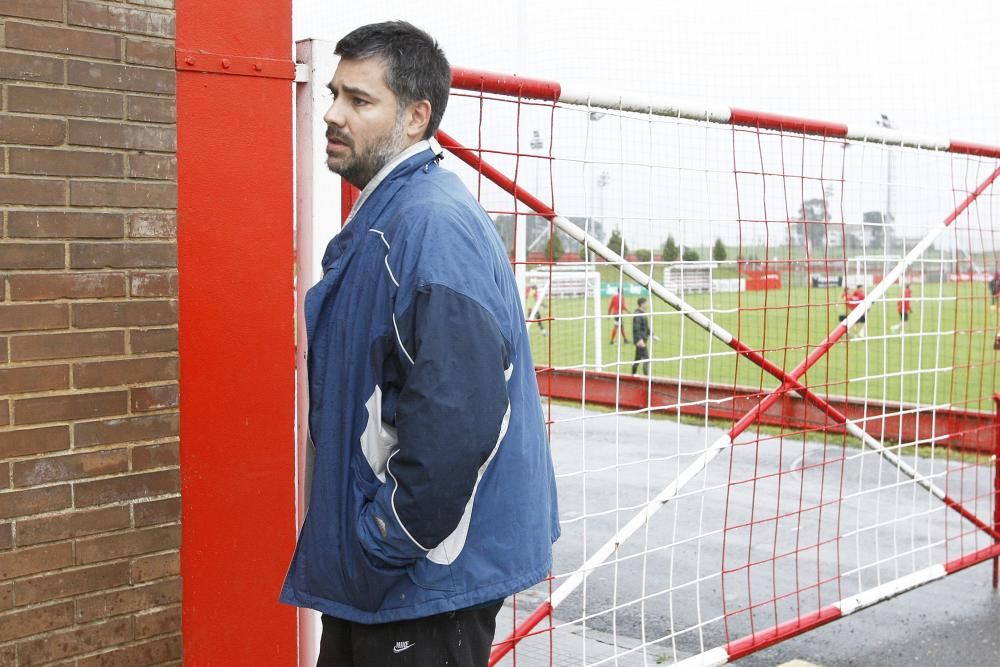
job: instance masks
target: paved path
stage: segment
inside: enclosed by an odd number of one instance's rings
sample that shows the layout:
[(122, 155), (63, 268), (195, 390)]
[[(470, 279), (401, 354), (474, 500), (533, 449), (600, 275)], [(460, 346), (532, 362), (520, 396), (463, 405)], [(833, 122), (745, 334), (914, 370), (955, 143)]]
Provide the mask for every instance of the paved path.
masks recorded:
[[(758, 448), (754, 443), (732, 457), (723, 453), (689, 485), (691, 494), (666, 505), (645, 528), (620, 546), (617, 565), (602, 566), (554, 613), (556, 630), (523, 640), (516, 665), (661, 665), (725, 643), (720, 585), (721, 533), (705, 538), (714, 528), (734, 524), (736, 516), (754, 517), (761, 507), (778, 514), (807, 505), (829, 503), (842, 493), (857, 496), (838, 505), (837, 521), (797, 514), (792, 530), (773, 529), (762, 542), (728, 533), (727, 562), (768, 557), (777, 544), (779, 552), (804, 536), (804, 545), (832, 537), (831, 528), (857, 533), (853, 541), (842, 540), (841, 548), (798, 555), (797, 566), (768, 568), (749, 585), (743, 570), (740, 586), (728, 586), (726, 599), (730, 609), (772, 596), (774, 591), (795, 591), (802, 581), (832, 578), (839, 569), (858, 568), (858, 576), (821, 591), (826, 604), (874, 581), (884, 582), (914, 569), (909, 557), (872, 565), (869, 554), (878, 552), (880, 560), (910, 545), (930, 544), (943, 539), (945, 520), (953, 536), (962, 523), (899, 475), (875, 453), (842, 449), (843, 466), (823, 464), (831, 450), (818, 443), (783, 443), (775, 439)], [(588, 413), (584, 420), (579, 410), (553, 405), (553, 447), (560, 487), (561, 516), (568, 521), (556, 549), (557, 575), (571, 572), (635, 513), (614, 508), (640, 506), (723, 431), (661, 420)], [(896, 598), (751, 656), (737, 664), (771, 667), (799, 657), (825, 667), (872, 664), (1000, 665), (995, 628), (1000, 624), (1000, 596), (991, 591), (989, 565), (982, 565)], [(769, 470), (785, 472), (753, 485), (753, 493), (726, 492), (728, 479), (752, 479)], [(520, 597), (518, 617), (523, 619), (545, 596), (547, 589), (537, 588)], [(992, 485), (992, 471), (967, 469), (964, 481), (980, 491)], [(498, 620), (498, 641), (513, 627), (509, 607)], [(942, 475), (944, 467), (920, 459), (915, 464), (928, 475)], [(915, 560), (937, 558), (941, 550), (930, 547), (916, 550)], [(802, 473), (788, 473), (804, 461), (815, 466)], [(739, 619), (731, 619), (731, 632), (740, 637)], [(897, 520), (927, 512), (931, 519)], [(684, 453), (681, 461), (663, 455), (667, 451)], [(769, 607), (757, 627), (768, 628)], [(687, 628), (672, 640), (654, 641)], [(678, 589), (679, 582), (698, 581), (695, 585)], [(728, 525), (722, 520), (728, 506)]]

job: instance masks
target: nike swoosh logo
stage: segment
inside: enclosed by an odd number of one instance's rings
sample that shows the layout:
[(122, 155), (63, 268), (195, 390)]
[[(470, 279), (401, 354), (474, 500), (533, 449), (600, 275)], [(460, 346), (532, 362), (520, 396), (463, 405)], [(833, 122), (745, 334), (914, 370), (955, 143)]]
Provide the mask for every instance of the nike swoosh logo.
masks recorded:
[(415, 645), (415, 643), (407, 642), (401, 642), (394, 645), (393, 652), (397, 654), (402, 652), (410, 648)]

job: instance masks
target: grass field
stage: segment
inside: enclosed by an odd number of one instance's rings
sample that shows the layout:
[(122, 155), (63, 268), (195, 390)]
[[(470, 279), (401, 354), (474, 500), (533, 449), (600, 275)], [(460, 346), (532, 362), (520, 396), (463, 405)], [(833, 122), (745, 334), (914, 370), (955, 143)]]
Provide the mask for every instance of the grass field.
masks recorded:
[[(997, 353), (992, 344), (999, 327), (997, 311), (991, 311), (987, 287), (979, 283), (912, 284), (913, 310), (905, 327), (894, 331), (890, 328), (900, 322), (896, 306), (901, 288), (895, 287), (868, 312), (866, 337), (840, 341), (809, 372), (803, 381), (822, 394), (925, 404), (950, 404), (961, 409), (992, 410), (992, 394), (1000, 389)], [(686, 301), (785, 370), (793, 369), (838, 325), (838, 316), (845, 312), (840, 288), (802, 288), (737, 293), (687, 294)], [(777, 383), (747, 359), (739, 359), (731, 349), (654, 297), (647, 305), (654, 334), (660, 338), (651, 343), (652, 373), (656, 377), (770, 388)], [(562, 368), (594, 364), (595, 355), (592, 305), (585, 313), (583, 298), (557, 297), (549, 305), (548, 337), (536, 325), (530, 328), (535, 362)], [(634, 350), (632, 345), (609, 345), (613, 319), (606, 316), (608, 298), (602, 299), (602, 359), (604, 371), (630, 373)], [(627, 316), (624, 323), (631, 341), (631, 321)], [(628, 308), (635, 308), (635, 297), (629, 297)]]

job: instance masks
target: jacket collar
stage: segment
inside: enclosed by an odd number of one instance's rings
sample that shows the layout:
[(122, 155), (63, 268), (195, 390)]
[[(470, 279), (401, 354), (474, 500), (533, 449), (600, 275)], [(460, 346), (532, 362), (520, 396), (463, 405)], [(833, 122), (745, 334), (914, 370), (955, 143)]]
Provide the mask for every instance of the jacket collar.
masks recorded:
[(433, 137), (417, 142), (404, 150), (387, 163), (367, 184), (354, 204), (347, 218), (344, 222), (344, 226), (351, 222), (368, 200), (370, 196), (379, 186), (397, 167), (410, 158), (425, 151), (431, 150), (435, 159), (442, 155), (443, 150), (437, 140)]

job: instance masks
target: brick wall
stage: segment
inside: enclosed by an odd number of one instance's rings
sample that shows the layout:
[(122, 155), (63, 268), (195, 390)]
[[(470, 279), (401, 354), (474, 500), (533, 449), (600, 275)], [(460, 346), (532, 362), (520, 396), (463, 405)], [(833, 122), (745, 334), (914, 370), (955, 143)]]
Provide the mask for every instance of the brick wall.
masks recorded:
[(0, 0), (0, 204), (3, 210), (0, 243), (0, 665), (146, 665), (180, 663), (179, 493), (178, 442), (175, 101), (173, 0)]

